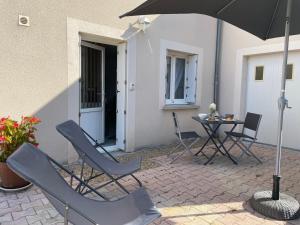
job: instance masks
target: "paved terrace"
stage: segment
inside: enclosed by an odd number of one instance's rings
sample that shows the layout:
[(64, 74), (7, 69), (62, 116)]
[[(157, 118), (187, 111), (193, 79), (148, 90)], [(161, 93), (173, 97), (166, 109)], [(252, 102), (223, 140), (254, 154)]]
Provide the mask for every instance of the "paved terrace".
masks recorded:
[[(171, 166), (167, 163), (171, 160), (162, 154), (169, 152), (170, 147), (158, 149), (153, 149), (153, 151), (142, 151), (142, 154), (150, 154), (156, 153), (153, 158), (147, 159), (144, 166), (149, 169), (144, 169), (136, 174), (141, 179), (159, 210), (162, 214), (162, 217), (154, 222), (155, 225), (171, 225), (175, 224), (192, 225), (205, 225), (209, 224), (218, 225), (242, 225), (281, 224), (300, 225), (300, 220), (288, 222), (277, 221), (268, 219), (254, 212), (249, 206), (247, 201), (254, 192), (258, 190), (266, 190), (271, 188), (275, 153), (275, 149), (271, 147), (256, 145), (254, 149), (255, 153), (262, 158), (264, 163), (262, 165), (258, 164), (252, 159), (244, 158), (237, 167), (225, 158), (220, 156), (215, 159), (213, 164), (206, 166), (202, 165), (205, 159), (200, 157), (196, 161), (187, 156)], [(63, 224), (63, 219), (50, 204), (38, 188), (33, 187), (27, 191), (15, 194), (8, 194), (0, 193), (0, 224), (5, 225), (11, 224), (22, 225), (33, 224), (37, 225), (44, 224)], [(283, 152), (282, 185), (282, 190), (300, 200), (300, 152), (287, 150)], [(114, 187), (109, 187), (105, 192), (111, 195), (120, 196), (120, 192), (116, 191)], [(135, 188), (134, 184), (130, 179), (123, 182), (131, 189)], [(208, 148), (205, 152), (212, 152)]]

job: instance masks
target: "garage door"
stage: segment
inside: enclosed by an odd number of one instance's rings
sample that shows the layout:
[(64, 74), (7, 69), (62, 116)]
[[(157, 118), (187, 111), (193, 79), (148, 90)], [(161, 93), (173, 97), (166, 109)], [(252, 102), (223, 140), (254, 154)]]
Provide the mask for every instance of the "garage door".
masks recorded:
[[(258, 113), (263, 115), (260, 128), (258, 135), (258, 141), (262, 143), (276, 145), (277, 141), (277, 134), (278, 108), (277, 101), (280, 93), (282, 64), (282, 54), (270, 54), (266, 55), (262, 55), (249, 57), (248, 62), (247, 90), (246, 101), (246, 111), (251, 112)], [(291, 52), (289, 58), (288, 72), (286, 89), (287, 89), (286, 95), (292, 109), (287, 109), (285, 114), (284, 121), (283, 146), (300, 150), (300, 68), (300, 52)]]

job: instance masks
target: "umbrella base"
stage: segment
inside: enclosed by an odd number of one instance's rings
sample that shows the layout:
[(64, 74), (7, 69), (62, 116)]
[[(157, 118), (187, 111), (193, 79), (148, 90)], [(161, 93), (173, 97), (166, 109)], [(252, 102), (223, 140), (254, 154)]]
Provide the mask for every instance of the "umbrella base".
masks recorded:
[(260, 191), (262, 192), (258, 192), (254, 193), (254, 194), (250, 200), (250, 204), (253, 209), (263, 215), (267, 217), (272, 218), (278, 220), (292, 220), (298, 218), (300, 215), (300, 206), (297, 200), (290, 196), (282, 193), (280, 193), (280, 197), (279, 200), (273, 200), (272, 197), (272, 191)]

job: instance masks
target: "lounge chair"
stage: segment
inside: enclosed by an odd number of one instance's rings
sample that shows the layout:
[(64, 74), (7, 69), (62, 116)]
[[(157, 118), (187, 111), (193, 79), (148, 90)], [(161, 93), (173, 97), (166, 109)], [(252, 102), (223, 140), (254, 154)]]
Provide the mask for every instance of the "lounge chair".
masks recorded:
[[(71, 120), (70, 120), (56, 126), (56, 130), (61, 134), (67, 139), (69, 140), (77, 152), (80, 158), (82, 159), (80, 179), (83, 179), (83, 174), (85, 163), (93, 169), (90, 175), (85, 181), (87, 183), (91, 180), (101, 175), (105, 175), (111, 180), (95, 188), (96, 190), (101, 188), (113, 182), (117, 184), (122, 190), (128, 194), (130, 192), (118, 181), (127, 176), (131, 176), (136, 180), (140, 187), (142, 186), (142, 183), (132, 174), (140, 169), (141, 165), (141, 158), (137, 158), (126, 163), (121, 163), (100, 145), (97, 142), (94, 146), (88, 138), (85, 131), (81, 128), (78, 124)], [(77, 189), (80, 192), (84, 195), (89, 193), (89, 191), (84, 191), (85, 186), (79, 185)], [(97, 150), (97, 147), (100, 147), (110, 158), (105, 156)], [(94, 175), (94, 170), (102, 172), (100, 174)]]
[[(80, 179), (83, 179), (83, 174), (85, 163), (93, 169), (89, 177), (85, 179), (86, 184), (93, 179), (102, 175), (106, 175), (110, 180), (110, 181), (104, 183), (95, 188), (96, 190), (101, 188), (109, 184), (114, 183), (118, 185), (122, 190), (128, 194), (130, 192), (118, 181), (127, 176), (131, 176), (136, 180), (141, 188), (142, 184), (133, 174), (133, 173), (141, 169), (141, 157), (126, 163), (121, 163), (100, 145), (96, 142), (94, 146), (89, 139), (86, 132), (76, 123), (72, 119), (65, 122), (56, 126), (57, 131), (67, 139), (69, 140), (77, 152), (81, 160), (82, 158)], [(89, 193), (89, 191), (84, 191), (85, 187), (81, 185), (76, 189), (84, 195)], [(98, 147), (102, 148), (102, 150), (109, 156), (107, 157), (103, 154), (99, 152)], [(94, 170), (101, 172), (94, 176)]]
[[(123, 198), (116, 201), (102, 201), (90, 199), (83, 196), (74, 190), (68, 184), (55, 168), (54, 165), (67, 172), (74, 178), (83, 183), (78, 177), (60, 165), (50, 157), (34, 146), (28, 143), (24, 144), (8, 158), (7, 163), (10, 168), (25, 179), (33, 183), (42, 190), (51, 203), (64, 218), (64, 224), (67, 225), (69, 221), (75, 225), (89, 225), (93, 224), (104, 225), (147, 225), (160, 216), (159, 212), (155, 209), (152, 202), (144, 188), (140, 188), (132, 193)], [(91, 188), (88, 184), (84, 184), (89, 188)]]

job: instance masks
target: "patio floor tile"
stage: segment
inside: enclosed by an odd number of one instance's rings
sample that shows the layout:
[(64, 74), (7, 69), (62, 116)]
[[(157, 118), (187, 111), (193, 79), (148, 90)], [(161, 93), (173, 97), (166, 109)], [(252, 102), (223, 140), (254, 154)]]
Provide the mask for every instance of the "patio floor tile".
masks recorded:
[[(172, 225), (176, 224), (189, 225), (262, 225), (280, 224), (289, 225), (300, 225), (300, 219), (288, 222), (269, 219), (253, 211), (250, 206), (248, 200), (255, 191), (268, 189), (272, 188), (272, 177), (275, 158), (275, 149), (269, 146), (255, 145), (255, 153), (262, 158), (264, 164), (259, 164), (253, 159), (245, 158), (236, 166), (224, 157), (218, 156), (213, 163), (206, 166), (203, 165), (205, 158), (193, 159), (189, 156), (179, 159), (175, 164), (169, 164), (170, 159), (164, 155), (149, 159), (155, 161), (155, 167), (137, 172), (136, 176), (140, 178), (158, 209), (163, 216), (152, 223), (154, 225)], [(63, 219), (57, 212), (37, 187), (33, 187), (27, 191), (16, 194), (8, 194), (0, 193), (0, 225), (11, 224), (32, 224), (36, 225), (63, 224)], [(285, 149), (283, 153), (282, 170), (282, 190), (300, 200), (300, 152)], [(103, 193), (115, 198), (125, 195), (113, 185), (104, 189)], [(137, 189), (134, 180), (124, 179), (123, 184), (131, 190)], [(238, 155), (237, 149), (233, 149), (233, 154)], [(205, 152), (209, 154), (210, 148)]]

